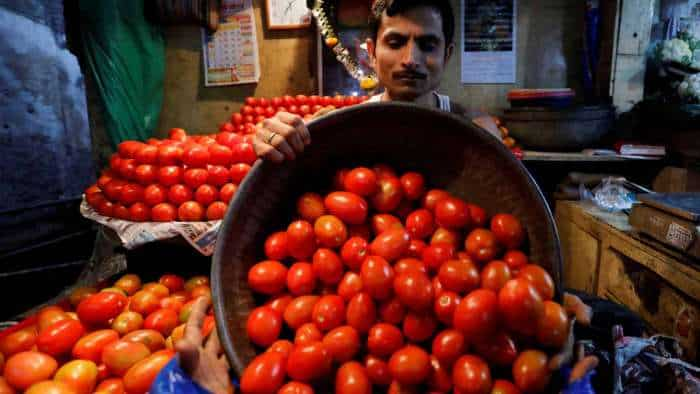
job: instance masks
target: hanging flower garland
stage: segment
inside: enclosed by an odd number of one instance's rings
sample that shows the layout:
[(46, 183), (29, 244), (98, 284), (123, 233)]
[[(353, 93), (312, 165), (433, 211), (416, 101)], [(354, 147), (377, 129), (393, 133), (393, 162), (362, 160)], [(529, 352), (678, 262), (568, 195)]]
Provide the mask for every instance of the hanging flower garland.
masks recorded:
[(348, 73), (360, 83), (360, 87), (368, 93), (376, 89), (378, 82), (376, 75), (372, 72), (368, 72), (362, 69), (354, 57), (352, 57), (349, 50), (343, 46), (338, 37), (338, 35), (332, 22), (332, 15), (334, 15), (335, 1), (331, 0), (315, 0), (311, 9), (319, 31), (324, 41), (324, 44), (333, 51), (337, 60), (344, 66)]

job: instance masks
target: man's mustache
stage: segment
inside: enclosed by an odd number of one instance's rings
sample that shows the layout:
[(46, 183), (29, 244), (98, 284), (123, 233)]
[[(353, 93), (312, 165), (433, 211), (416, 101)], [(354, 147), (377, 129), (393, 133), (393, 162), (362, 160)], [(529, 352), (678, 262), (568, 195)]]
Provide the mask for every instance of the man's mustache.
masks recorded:
[(393, 73), (393, 77), (396, 79), (425, 79), (427, 78), (427, 74), (419, 72), (413, 71), (399, 71), (401, 72), (397, 72)]

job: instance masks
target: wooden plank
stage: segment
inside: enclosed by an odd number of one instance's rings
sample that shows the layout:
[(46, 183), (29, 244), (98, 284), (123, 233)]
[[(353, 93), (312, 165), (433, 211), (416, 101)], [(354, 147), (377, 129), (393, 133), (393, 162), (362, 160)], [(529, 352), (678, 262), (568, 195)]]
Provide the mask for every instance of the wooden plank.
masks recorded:
[(599, 285), (599, 295), (625, 305), (637, 313), (653, 328), (659, 332), (677, 337), (691, 360), (697, 358), (697, 348), (700, 337), (700, 307), (697, 303), (689, 299), (670, 286), (655, 273), (636, 261), (610, 247), (603, 250), (601, 254), (601, 273)]
[(629, 111), (635, 104), (643, 99), (644, 89), (644, 80), (646, 61), (646, 56), (619, 54), (618, 52), (613, 79), (613, 104), (616, 106), (619, 113)]
[(622, 2), (619, 28), (617, 53), (621, 55), (631, 55), (642, 56), (644, 55), (649, 43), (654, 13), (654, 0), (626, 0)]
[(556, 214), (556, 220), (562, 247), (563, 263), (564, 272), (563, 279), (565, 287), (581, 290), (590, 293), (595, 293), (597, 286), (598, 264), (600, 243), (595, 237), (584, 231), (566, 216), (561, 214), (561, 210), (557, 209)]
[(662, 157), (637, 157), (614, 155), (591, 155), (579, 152), (545, 152), (527, 150), (523, 152), (523, 161), (552, 161), (575, 162), (618, 162), (635, 160), (654, 161), (661, 160)]

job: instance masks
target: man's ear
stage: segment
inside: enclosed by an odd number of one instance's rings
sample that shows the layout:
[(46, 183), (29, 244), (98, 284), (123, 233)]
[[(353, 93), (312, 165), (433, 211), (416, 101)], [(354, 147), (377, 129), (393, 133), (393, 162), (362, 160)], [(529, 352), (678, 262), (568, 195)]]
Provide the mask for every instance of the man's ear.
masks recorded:
[(456, 44), (452, 43), (448, 45), (445, 51), (445, 62), (443, 63), (447, 64), (451, 58), (454, 52), (455, 46), (455, 45)]
[(367, 50), (369, 56), (370, 62), (371, 67), (374, 68), (376, 67), (376, 59), (375, 52), (376, 48), (375, 43), (371, 38), (367, 38), (366, 40), (366, 44)]

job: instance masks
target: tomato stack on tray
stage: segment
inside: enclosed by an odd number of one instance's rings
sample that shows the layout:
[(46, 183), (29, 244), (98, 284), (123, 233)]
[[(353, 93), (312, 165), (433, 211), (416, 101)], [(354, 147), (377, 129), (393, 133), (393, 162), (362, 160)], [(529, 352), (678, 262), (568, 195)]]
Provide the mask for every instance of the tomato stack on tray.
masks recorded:
[(548, 357), (562, 349), (569, 334), (569, 319), (562, 306), (554, 301), (555, 286), (550, 275), (522, 252), (526, 235), (519, 219), (508, 213), (494, 213), (490, 218), (482, 208), (437, 189), (427, 190), (425, 177), (413, 171), (399, 175), (385, 165), (339, 170), (325, 195), (309, 192), (298, 197), (296, 218), (290, 218), (289, 226), (269, 235), (262, 247), (267, 259), (254, 264), (248, 272), (248, 284), (259, 302), (247, 319), (247, 336), (262, 351), (246, 368), (241, 378), (242, 393), (308, 393), (333, 391), (337, 393), (534, 393), (544, 391), (549, 383)]
[(105, 170), (96, 183), (85, 190), (85, 199), (100, 215), (138, 222), (161, 222), (219, 220), (223, 218), (230, 200), (257, 157), (252, 144), (254, 125), (282, 111), (287, 111), (307, 117), (324, 107), (337, 108), (358, 104), (367, 97), (342, 96), (330, 97), (296, 95), (272, 98), (273, 99), (247, 97), (240, 113), (232, 114), (231, 121), (221, 124), (219, 133), (210, 135), (188, 135), (184, 129), (174, 128), (169, 131), (169, 138), (160, 140), (152, 138), (145, 142), (125, 141), (119, 144), (118, 151), (111, 157), (109, 169)]
[[(131, 393), (146, 393), (158, 373), (174, 355), (173, 345), (184, 335), (184, 324), (188, 317), (194, 300), (201, 295), (210, 296), (209, 280), (203, 276), (193, 277), (186, 281), (177, 275), (165, 274), (156, 282), (142, 284), (138, 276), (127, 273), (110, 286), (101, 289), (85, 287), (75, 290), (66, 301), (58, 305), (46, 307), (24, 322), (0, 334), (0, 393), (26, 392), (32, 394), (84, 394), (96, 392), (116, 394)], [(212, 312), (204, 320), (203, 335), (209, 335), (215, 325)]]

